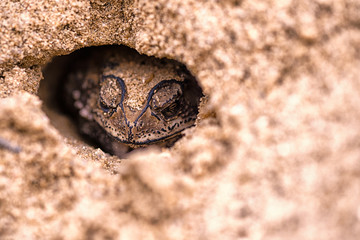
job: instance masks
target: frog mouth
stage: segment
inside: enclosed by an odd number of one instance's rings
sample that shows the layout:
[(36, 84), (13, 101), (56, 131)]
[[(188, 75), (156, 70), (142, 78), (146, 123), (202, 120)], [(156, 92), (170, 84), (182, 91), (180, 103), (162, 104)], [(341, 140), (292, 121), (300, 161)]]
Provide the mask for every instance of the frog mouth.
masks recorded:
[(136, 141), (122, 140), (109, 134), (110, 136), (120, 143), (125, 144), (132, 148), (146, 147), (147, 146), (151, 145), (155, 145), (155, 144), (160, 146), (162, 145), (167, 146), (171, 146), (176, 141), (180, 138), (182, 137), (182, 133), (183, 129), (173, 133), (173, 134), (158, 138), (144, 141)]

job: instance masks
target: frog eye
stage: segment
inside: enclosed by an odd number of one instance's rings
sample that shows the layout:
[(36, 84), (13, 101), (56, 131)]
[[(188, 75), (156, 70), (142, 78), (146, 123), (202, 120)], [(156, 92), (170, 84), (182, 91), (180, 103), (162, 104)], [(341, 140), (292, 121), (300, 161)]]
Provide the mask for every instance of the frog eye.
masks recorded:
[(182, 91), (181, 85), (177, 82), (169, 80), (159, 85), (159, 87), (155, 89), (150, 102), (150, 108), (158, 114), (160, 114), (166, 119), (170, 119), (176, 116), (180, 112)]
[(119, 105), (123, 98), (124, 92), (124, 91), (123, 87), (121, 83), (122, 79), (114, 77), (104, 77), (102, 82), (101, 83), (100, 91), (99, 96), (99, 104), (102, 109), (106, 112), (110, 110), (110, 109), (114, 109)]
[(162, 110), (161, 109), (161, 114), (167, 119), (175, 117), (179, 113), (180, 109), (180, 103), (179, 99), (177, 99), (168, 106)]

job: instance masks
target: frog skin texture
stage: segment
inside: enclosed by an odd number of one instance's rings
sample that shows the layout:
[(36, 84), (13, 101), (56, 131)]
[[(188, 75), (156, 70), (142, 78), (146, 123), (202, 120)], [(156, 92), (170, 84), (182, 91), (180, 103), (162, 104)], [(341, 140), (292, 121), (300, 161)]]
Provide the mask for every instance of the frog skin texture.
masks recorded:
[(136, 51), (124, 48), (119, 48), (89, 54), (77, 60), (73, 68), (65, 77), (64, 91), (66, 108), (71, 110), (77, 121), (82, 134), (99, 144), (102, 149), (114, 155), (122, 156), (131, 149), (153, 145), (168, 147), (181, 137), (184, 129), (194, 126), (198, 111), (198, 107), (202, 94), (201, 88), (197, 85), (195, 78), (182, 65), (175, 61), (166, 59), (159, 59), (138, 54)]

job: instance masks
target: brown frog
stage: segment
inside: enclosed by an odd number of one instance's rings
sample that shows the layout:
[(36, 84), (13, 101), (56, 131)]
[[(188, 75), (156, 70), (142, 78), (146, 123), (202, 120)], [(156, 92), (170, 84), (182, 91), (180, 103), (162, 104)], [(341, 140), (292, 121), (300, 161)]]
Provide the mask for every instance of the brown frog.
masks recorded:
[(107, 49), (100, 52), (95, 52), (77, 59), (74, 69), (65, 78), (66, 107), (72, 110), (78, 121), (80, 132), (94, 140), (106, 151), (116, 155), (121, 156), (130, 149), (151, 145), (170, 146), (182, 136), (182, 131), (194, 125), (198, 112), (198, 106), (203, 93), (194, 78), (183, 65), (175, 61), (167, 59), (159, 59), (142, 55), (133, 50), (124, 47)]

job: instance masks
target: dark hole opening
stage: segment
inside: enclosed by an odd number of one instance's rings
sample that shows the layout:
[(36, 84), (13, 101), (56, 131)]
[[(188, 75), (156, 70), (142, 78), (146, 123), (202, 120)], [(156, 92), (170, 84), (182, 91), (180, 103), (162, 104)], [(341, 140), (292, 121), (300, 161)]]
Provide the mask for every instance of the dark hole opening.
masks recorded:
[(68, 55), (54, 58), (43, 70), (44, 79), (40, 85), (39, 96), (44, 102), (44, 108), (53, 124), (64, 136), (77, 139), (95, 147), (99, 147), (106, 152), (122, 157), (128, 152), (134, 149), (155, 145), (162, 147), (171, 147), (182, 135), (183, 130), (193, 126), (197, 117), (200, 99), (203, 95), (200, 86), (184, 65), (176, 61), (168, 59), (160, 59), (143, 55), (130, 48), (123, 46), (103, 46), (80, 49)]

